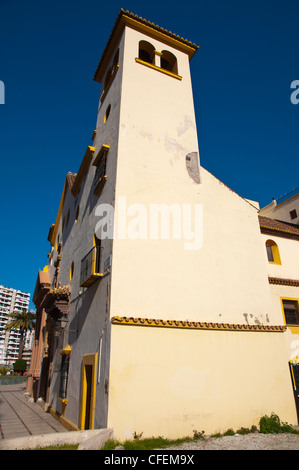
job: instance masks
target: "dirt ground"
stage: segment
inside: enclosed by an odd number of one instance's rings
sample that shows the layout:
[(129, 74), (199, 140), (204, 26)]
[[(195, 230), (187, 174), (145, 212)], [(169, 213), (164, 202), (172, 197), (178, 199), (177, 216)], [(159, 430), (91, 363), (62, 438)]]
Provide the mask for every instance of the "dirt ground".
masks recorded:
[(242, 435), (226, 436), (218, 438), (208, 438), (200, 439), (195, 442), (185, 443), (179, 446), (173, 446), (168, 449), (174, 450), (299, 450), (299, 434), (289, 434), (285, 433), (279, 434), (272, 434), (250, 433), (251, 434)]

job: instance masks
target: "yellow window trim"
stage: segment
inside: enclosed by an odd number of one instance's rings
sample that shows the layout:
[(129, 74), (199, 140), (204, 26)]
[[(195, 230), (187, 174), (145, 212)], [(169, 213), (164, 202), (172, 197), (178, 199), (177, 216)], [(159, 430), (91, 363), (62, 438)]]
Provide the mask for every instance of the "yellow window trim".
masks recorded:
[(293, 385), (296, 391), (296, 385), (293, 369), (293, 362), (291, 361), (289, 361), (290, 369), (291, 369), (291, 373)]
[(81, 391), (81, 404), (80, 429), (85, 430), (86, 407), (87, 395), (87, 381), (85, 371), (85, 365), (92, 365), (92, 381), (91, 386), (90, 409), (90, 429), (94, 429), (95, 405), (96, 384), (97, 364), (97, 353), (92, 354), (87, 354), (83, 356), (82, 368)]
[(58, 400), (64, 404), (65, 406), (67, 404), (68, 400), (67, 399), (63, 399), (59, 397), (58, 396)]
[(299, 300), (298, 298), (288, 297), (280, 297), (281, 305), (283, 316), (284, 322), (289, 330), (290, 330), (292, 334), (299, 334), (299, 325), (295, 324), (287, 324), (286, 321), (283, 304), (283, 300), (285, 300), (296, 301), (299, 308)]
[(68, 343), (61, 351), (60, 349), (60, 354), (63, 355), (69, 355), (71, 352), (71, 345)]
[(157, 66), (144, 61), (138, 58), (135, 58), (135, 61), (138, 63), (146, 66), (153, 69), (179, 80), (182, 80), (182, 76), (175, 74), (165, 69), (161, 68)]
[(109, 152), (110, 147), (109, 145), (103, 144), (96, 156), (92, 164), (93, 166), (97, 166), (105, 151)]
[(266, 246), (270, 246), (271, 247), (274, 260), (275, 261), (267, 261), (271, 264), (273, 264), (282, 265), (278, 246), (273, 240), (269, 239), (266, 242)]

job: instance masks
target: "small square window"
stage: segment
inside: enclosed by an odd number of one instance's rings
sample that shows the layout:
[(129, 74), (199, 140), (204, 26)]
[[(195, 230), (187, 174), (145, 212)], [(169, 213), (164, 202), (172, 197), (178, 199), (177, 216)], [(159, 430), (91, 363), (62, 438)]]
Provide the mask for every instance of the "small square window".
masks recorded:
[(287, 325), (299, 325), (298, 302), (297, 300), (282, 300), (285, 318), (285, 320)]
[(296, 217), (297, 219), (297, 212), (295, 208), (294, 210), (290, 211), (290, 214), (289, 212), (291, 220), (295, 219)]

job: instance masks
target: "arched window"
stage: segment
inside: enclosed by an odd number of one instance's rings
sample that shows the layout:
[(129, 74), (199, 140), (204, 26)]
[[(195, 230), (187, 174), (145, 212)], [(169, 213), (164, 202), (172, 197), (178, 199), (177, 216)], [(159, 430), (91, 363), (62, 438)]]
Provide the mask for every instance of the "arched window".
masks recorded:
[(161, 63), (161, 68), (169, 71), (177, 75), (178, 73), (177, 60), (175, 55), (168, 51), (164, 50), (163, 52), (162, 50)]
[(140, 60), (144, 60), (143, 61), (154, 65), (155, 59), (155, 49), (153, 45), (146, 41), (143, 40), (139, 42), (139, 54), (138, 56)]
[(266, 246), (268, 261), (271, 263), (277, 264), (281, 264), (281, 261), (278, 247), (276, 243), (272, 240), (267, 240), (266, 242)]

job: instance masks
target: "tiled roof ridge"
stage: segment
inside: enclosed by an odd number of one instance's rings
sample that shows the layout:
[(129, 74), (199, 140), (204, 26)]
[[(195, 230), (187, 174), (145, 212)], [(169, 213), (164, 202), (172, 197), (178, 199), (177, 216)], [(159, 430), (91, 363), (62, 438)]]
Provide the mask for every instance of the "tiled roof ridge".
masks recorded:
[(143, 18), (133, 13), (128, 11), (121, 8), (118, 14), (113, 26), (107, 42), (105, 47), (102, 53), (101, 57), (94, 75), (94, 80), (96, 80), (97, 75), (100, 68), (103, 60), (113, 37), (122, 18), (123, 17), (127, 17), (137, 21), (142, 24), (143, 24), (172, 38), (177, 40), (193, 49), (197, 51), (199, 47), (194, 43), (171, 32), (163, 28), (158, 25)]
[(134, 19), (155, 29), (181, 41), (197, 49), (200, 47), (196, 45), (196, 44), (164, 28), (156, 24), (129, 11), (122, 8), (121, 7), (120, 14), (121, 15), (126, 15)]
[(283, 221), (278, 220), (263, 216), (259, 216), (259, 221), (261, 229), (266, 229), (275, 231), (288, 234), (292, 234), (298, 236), (299, 236), (299, 226)]

